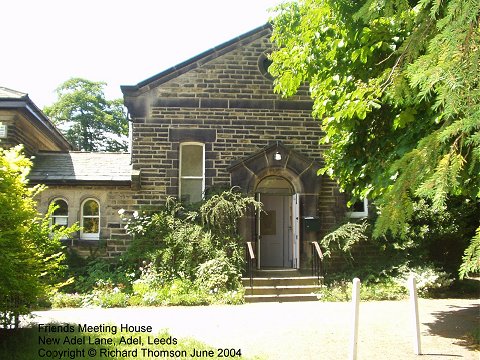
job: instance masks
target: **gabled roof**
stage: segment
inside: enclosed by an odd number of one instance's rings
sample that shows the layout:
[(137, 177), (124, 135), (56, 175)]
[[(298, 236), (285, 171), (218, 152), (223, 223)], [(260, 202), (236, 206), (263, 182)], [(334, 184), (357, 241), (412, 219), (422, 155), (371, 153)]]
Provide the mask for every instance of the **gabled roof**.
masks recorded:
[(26, 93), (21, 92), (4, 87), (0, 87), (0, 109), (12, 109), (20, 111), (30, 123), (42, 132), (62, 150), (71, 150), (73, 147), (45, 115), (33, 102)]
[(3, 87), (0, 87), (0, 99), (22, 99), (28, 97), (28, 94), (24, 93), (14, 90)]
[(204, 64), (218, 57), (243, 46), (253, 41), (270, 33), (271, 31), (271, 24), (266, 24), (237, 37), (218, 46), (208, 50), (188, 60), (170, 68), (141, 82), (136, 85), (130, 86), (125, 85), (120, 87), (124, 95), (135, 96), (139, 95), (159, 85), (180, 75), (199, 67)]
[(55, 152), (44, 152), (35, 156), (34, 165), (29, 176), (30, 181), (34, 183), (55, 184), (87, 184), (106, 185), (114, 183), (114, 185), (129, 185), (131, 181), (132, 175), (131, 154), (127, 153), (106, 153), (84, 152), (69, 152), (65, 153)]

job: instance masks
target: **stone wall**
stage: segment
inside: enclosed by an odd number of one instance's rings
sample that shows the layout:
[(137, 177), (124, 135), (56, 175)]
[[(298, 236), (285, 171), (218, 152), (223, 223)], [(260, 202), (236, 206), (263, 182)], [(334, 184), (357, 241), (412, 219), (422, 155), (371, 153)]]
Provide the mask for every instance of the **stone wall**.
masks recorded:
[(105, 257), (110, 257), (118, 255), (127, 249), (130, 240), (130, 236), (126, 235), (124, 228), (125, 224), (120, 217), (118, 210), (125, 209), (127, 214), (132, 213), (134, 209), (133, 192), (129, 187), (109, 186), (60, 186), (50, 186), (38, 195), (38, 208), (40, 212), (46, 213), (49, 205), (52, 201), (59, 198), (63, 199), (67, 202), (69, 209), (69, 215), (68, 224), (80, 223), (81, 213), (81, 204), (86, 199), (92, 198), (97, 200), (100, 205), (100, 240), (81, 240), (79, 233), (74, 234), (72, 238), (64, 243), (68, 245), (72, 245), (81, 255), (86, 256), (93, 254)]

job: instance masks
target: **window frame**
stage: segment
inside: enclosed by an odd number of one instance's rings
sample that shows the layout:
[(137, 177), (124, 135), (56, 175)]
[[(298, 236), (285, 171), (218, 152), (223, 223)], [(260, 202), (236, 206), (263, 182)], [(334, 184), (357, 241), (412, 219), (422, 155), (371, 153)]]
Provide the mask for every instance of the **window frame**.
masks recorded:
[[(51, 214), (50, 219), (50, 224), (51, 226), (56, 225), (61, 226), (68, 227), (69, 221), (69, 217), (70, 213), (69, 204), (67, 200), (65, 198), (61, 197), (56, 197), (49, 202), (49, 206), (50, 206), (60, 200), (65, 202), (65, 203), (67, 207), (67, 215), (54, 215), (54, 213)], [(64, 218), (66, 219), (66, 223), (65, 225), (61, 225), (57, 223), (54, 219), (58, 219), (56, 218)]]
[[(87, 198), (82, 201), (80, 210), (81, 214), (81, 222), (80, 239), (83, 240), (98, 240), (100, 239), (100, 235), (101, 223), (100, 224), (101, 209), (100, 202), (95, 198), (91, 197)], [(84, 220), (85, 218), (92, 219), (97, 218), (98, 220), (98, 232), (96, 233), (85, 233), (83, 229), (84, 225)], [(98, 215), (84, 215), (84, 207), (86, 203), (91, 200), (97, 202), (98, 208)]]
[[(200, 142), (181, 142), (179, 149), (179, 186), (178, 195), (180, 200), (182, 200), (182, 183), (184, 179), (189, 180), (187, 179), (197, 180), (202, 179), (201, 186), (201, 200), (204, 196), (205, 186), (205, 144)], [(191, 146), (193, 145), (201, 147), (202, 155), (202, 176), (194, 176), (188, 175), (186, 176), (182, 175), (183, 148), (183, 147), (188, 145)]]
[(363, 201), (364, 210), (362, 211), (353, 211), (347, 212), (347, 216), (351, 218), (356, 218), (356, 219), (369, 217), (368, 216), (368, 199), (364, 198)]

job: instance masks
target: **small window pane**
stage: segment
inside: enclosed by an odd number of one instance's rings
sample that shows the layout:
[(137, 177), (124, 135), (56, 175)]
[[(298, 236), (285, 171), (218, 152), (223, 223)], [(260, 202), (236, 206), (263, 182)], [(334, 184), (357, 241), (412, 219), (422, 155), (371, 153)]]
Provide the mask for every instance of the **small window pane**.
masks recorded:
[(54, 200), (54, 203), (57, 207), (53, 213), (54, 216), (68, 216), (68, 206), (66, 202), (66, 201), (59, 199), (58, 200)]
[(183, 145), (181, 149), (182, 158), (181, 159), (181, 176), (203, 176), (203, 146), (197, 145)]
[(202, 200), (202, 189), (203, 179), (181, 179), (181, 200), (192, 203), (198, 202)]
[(87, 234), (90, 233), (95, 233), (95, 234), (99, 232), (99, 219), (97, 218), (84, 218), (83, 221), (83, 233)]
[(83, 215), (86, 216), (95, 216), (99, 214), (99, 209), (98, 204), (96, 201), (92, 200), (89, 200), (85, 202), (83, 206)]
[(57, 216), (52, 218), (52, 223), (55, 225), (63, 226), (67, 226), (68, 224), (68, 218), (64, 216)]

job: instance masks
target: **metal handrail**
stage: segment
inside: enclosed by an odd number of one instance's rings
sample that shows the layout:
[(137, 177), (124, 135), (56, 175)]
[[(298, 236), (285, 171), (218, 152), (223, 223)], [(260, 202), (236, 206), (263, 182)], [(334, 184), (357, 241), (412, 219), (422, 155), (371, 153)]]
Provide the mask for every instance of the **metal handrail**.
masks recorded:
[(247, 249), (246, 253), (247, 259), (248, 273), (250, 281), (250, 288), (253, 288), (253, 271), (255, 264), (255, 253), (253, 249), (253, 245), (252, 242), (247, 242), (246, 245)]
[(322, 252), (320, 246), (317, 241), (313, 241), (311, 242), (312, 250), (312, 276), (317, 276), (318, 281), (323, 283), (324, 274), (324, 270), (323, 261), (324, 257)]

